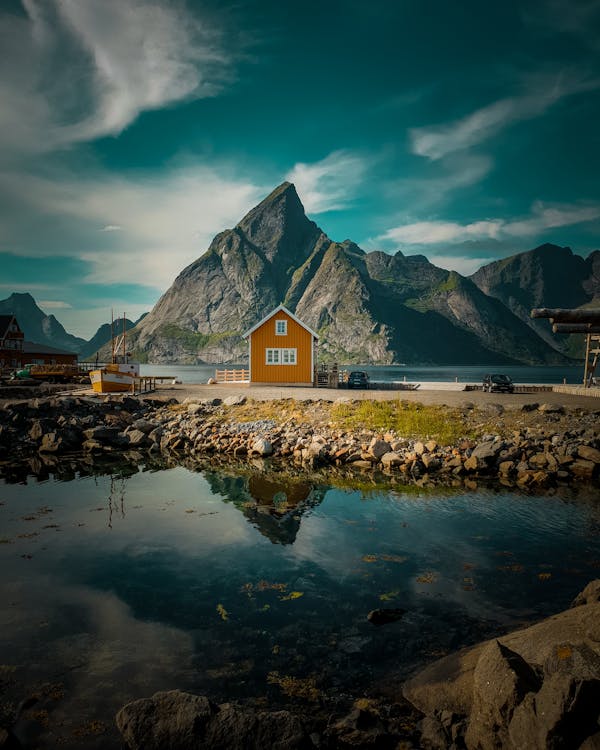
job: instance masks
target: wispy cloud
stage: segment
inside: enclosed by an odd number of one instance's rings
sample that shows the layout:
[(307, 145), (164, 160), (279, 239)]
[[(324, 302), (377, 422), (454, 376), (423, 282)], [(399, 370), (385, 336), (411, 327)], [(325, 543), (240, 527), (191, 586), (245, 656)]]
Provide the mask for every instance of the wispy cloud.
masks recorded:
[(0, 128), (5, 146), (20, 152), (39, 152), (122, 132), (142, 111), (164, 107), (177, 101), (214, 95), (229, 77), (234, 54), (225, 46), (220, 32), (178, 3), (165, 3), (154, 0), (103, 0), (99, 2), (82, 2), (78, 0), (23, 0), (26, 18), (6, 14), (0, 18), (0, 45), (3, 49), (0, 94), (3, 103), (0, 113)]
[(598, 25), (600, 21), (600, 0), (578, 0), (574, 2), (570, 0), (536, 0), (523, 5), (521, 9), (521, 15), (525, 23), (535, 28), (545, 30), (554, 34), (567, 34), (575, 36), (586, 45), (596, 51), (600, 49), (600, 38), (598, 34)]
[(427, 164), (423, 175), (404, 177), (390, 181), (385, 187), (386, 193), (395, 204), (401, 206), (405, 215), (414, 212), (422, 213), (445, 202), (459, 191), (481, 182), (493, 169), (494, 161), (491, 157), (481, 154), (452, 154), (431, 165)]
[(41, 308), (54, 309), (59, 309), (63, 310), (72, 308), (72, 305), (64, 301), (58, 300), (40, 300), (36, 302)]
[(409, 245), (433, 245), (447, 243), (458, 243), (473, 240), (497, 240), (522, 237), (529, 238), (544, 234), (548, 230), (593, 221), (600, 218), (600, 205), (581, 206), (577, 205), (548, 205), (537, 201), (532, 208), (531, 214), (523, 218), (510, 220), (494, 218), (464, 224), (447, 221), (422, 221), (394, 227), (378, 237), (375, 241), (391, 242)]
[(122, 226), (109, 224), (105, 226), (99, 231), (105, 232), (109, 232), (120, 231), (124, 230)]
[(367, 160), (361, 155), (348, 150), (336, 150), (318, 162), (310, 163), (296, 163), (286, 176), (286, 180), (293, 182), (308, 214), (317, 214), (346, 208), (350, 205), (363, 178), (368, 167)]
[(529, 81), (525, 92), (518, 96), (504, 98), (477, 110), (453, 122), (432, 126), (414, 128), (409, 131), (410, 142), (412, 152), (432, 160), (438, 160), (450, 154), (466, 150), (483, 142), (494, 136), (507, 127), (517, 122), (537, 117), (565, 97), (600, 87), (600, 78), (588, 78), (560, 73), (555, 76), (537, 76)]
[[(212, 169), (195, 165), (151, 177), (147, 175), (120, 177), (97, 171), (87, 174), (84, 179), (63, 172), (46, 177), (14, 173), (0, 174), (0, 198), (11, 193), (21, 196), (24, 218), (20, 225), (27, 225), (26, 215), (43, 216), (49, 221), (63, 222), (67, 216), (77, 228), (76, 239), (60, 248), (64, 254), (69, 253), (88, 264), (89, 273), (80, 280), (85, 283), (112, 284), (133, 282), (164, 290), (179, 271), (203, 253), (216, 233), (234, 224), (269, 191), (250, 182), (226, 177), (227, 169), (223, 164)], [(55, 253), (53, 242), (36, 243), (35, 248), (15, 234), (13, 247), (24, 246), (23, 254), (45, 257)], [(121, 227), (120, 231), (97, 231), (99, 227)]]

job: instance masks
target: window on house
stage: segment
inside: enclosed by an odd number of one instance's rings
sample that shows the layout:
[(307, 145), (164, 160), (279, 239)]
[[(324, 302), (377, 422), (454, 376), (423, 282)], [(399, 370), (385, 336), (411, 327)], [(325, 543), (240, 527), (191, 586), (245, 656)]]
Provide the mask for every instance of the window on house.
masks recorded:
[(276, 335), (287, 335), (287, 320), (275, 320), (275, 331)]
[(274, 365), (278, 364), (295, 365), (297, 362), (297, 348), (267, 348), (265, 361), (267, 365)]

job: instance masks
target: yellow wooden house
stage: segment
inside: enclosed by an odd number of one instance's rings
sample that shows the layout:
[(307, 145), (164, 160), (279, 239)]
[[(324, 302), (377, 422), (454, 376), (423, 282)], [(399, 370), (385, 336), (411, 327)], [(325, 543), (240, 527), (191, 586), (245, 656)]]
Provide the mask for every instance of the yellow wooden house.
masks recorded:
[(301, 321), (282, 304), (271, 312), (243, 335), (249, 344), (249, 379), (251, 384), (292, 385), (312, 386), (316, 359), (316, 347), (319, 337), (313, 330)]

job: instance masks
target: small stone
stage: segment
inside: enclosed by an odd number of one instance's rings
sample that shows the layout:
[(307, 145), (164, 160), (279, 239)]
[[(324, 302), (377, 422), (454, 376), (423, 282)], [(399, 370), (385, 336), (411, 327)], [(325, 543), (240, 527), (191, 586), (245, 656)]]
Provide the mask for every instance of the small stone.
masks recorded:
[(272, 444), (267, 440), (263, 438), (256, 439), (252, 445), (251, 451), (258, 454), (263, 456), (272, 454), (273, 450)]
[(396, 466), (402, 464), (402, 457), (396, 453), (391, 451), (382, 455), (380, 459), (381, 463), (385, 466)]
[(405, 614), (406, 610), (398, 608), (382, 608), (373, 610), (368, 613), (367, 618), (372, 624), (377, 626), (397, 621)]
[(383, 440), (375, 438), (374, 437), (368, 447), (368, 452), (378, 460), (386, 453), (390, 451), (390, 444)]
[(233, 406), (244, 405), (247, 400), (244, 395), (238, 394), (240, 395), (234, 395), (226, 397), (223, 401), (224, 406)]
[(594, 448), (590, 446), (580, 445), (577, 450), (578, 456), (585, 460), (590, 461), (596, 464), (600, 464), (600, 450)]

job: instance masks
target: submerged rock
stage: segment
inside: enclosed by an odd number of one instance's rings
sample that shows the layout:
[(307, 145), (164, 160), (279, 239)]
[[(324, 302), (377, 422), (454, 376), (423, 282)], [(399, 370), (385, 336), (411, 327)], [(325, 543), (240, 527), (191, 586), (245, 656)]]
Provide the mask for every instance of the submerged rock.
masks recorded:
[(373, 625), (382, 625), (397, 621), (405, 614), (406, 610), (399, 608), (380, 608), (371, 611), (368, 613), (367, 618)]
[(257, 711), (227, 703), (217, 705), (205, 697), (174, 690), (155, 693), (151, 698), (134, 701), (123, 707), (116, 716), (117, 726), (129, 750), (202, 750), (206, 748), (218, 750), (309, 750), (314, 746), (300, 719), (286, 711)]

